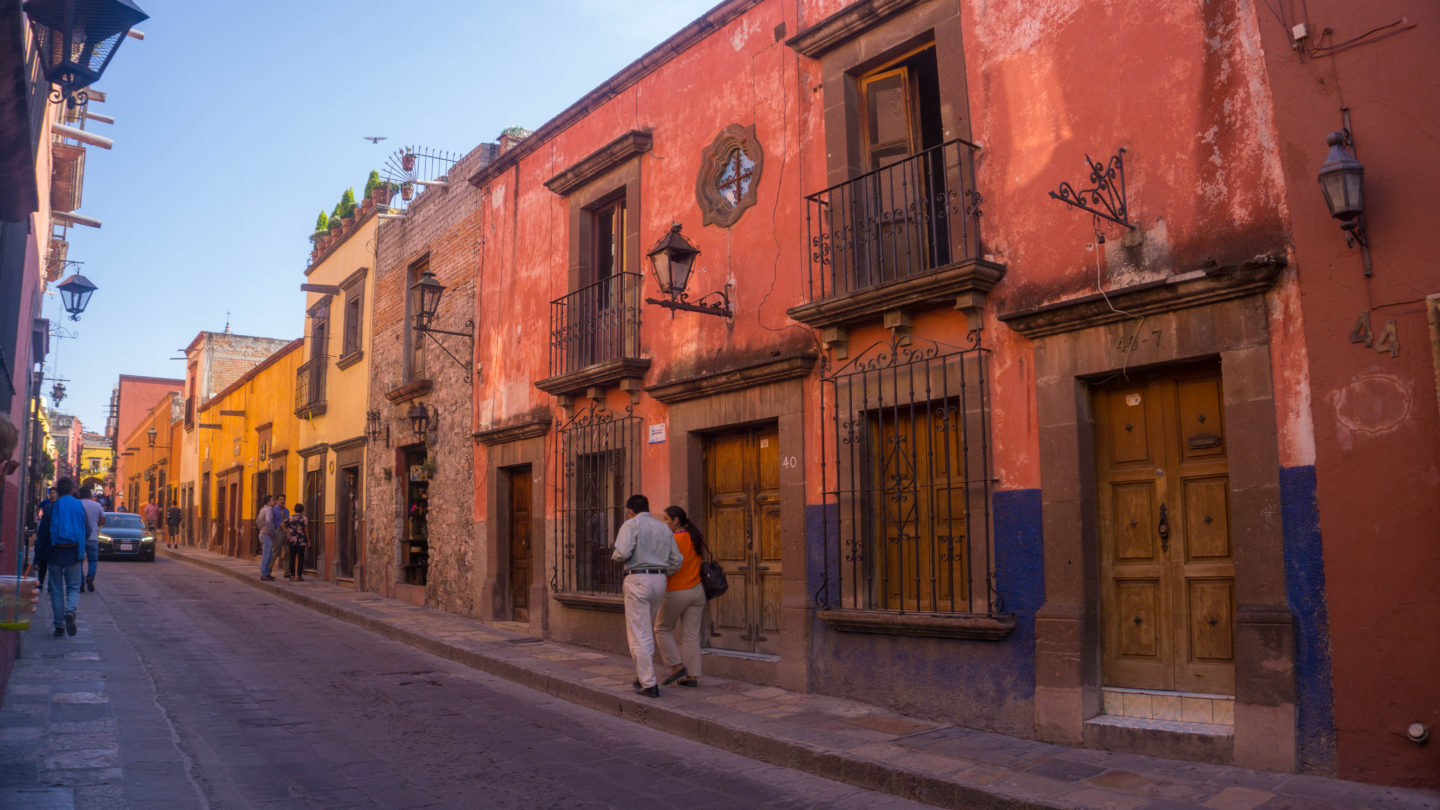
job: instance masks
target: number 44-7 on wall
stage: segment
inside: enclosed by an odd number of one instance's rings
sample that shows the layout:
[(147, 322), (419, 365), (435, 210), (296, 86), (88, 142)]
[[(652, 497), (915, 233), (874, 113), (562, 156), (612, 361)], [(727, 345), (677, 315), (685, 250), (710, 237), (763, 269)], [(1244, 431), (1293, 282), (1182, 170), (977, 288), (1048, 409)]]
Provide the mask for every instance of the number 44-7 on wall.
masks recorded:
[(1360, 315), (1349, 337), (1350, 342), (1361, 344), (1367, 347), (1373, 347), (1378, 353), (1387, 353), (1392, 357), (1398, 357), (1399, 347), (1395, 323), (1393, 319), (1387, 321), (1377, 343), (1371, 327), (1370, 313), (1366, 311)]

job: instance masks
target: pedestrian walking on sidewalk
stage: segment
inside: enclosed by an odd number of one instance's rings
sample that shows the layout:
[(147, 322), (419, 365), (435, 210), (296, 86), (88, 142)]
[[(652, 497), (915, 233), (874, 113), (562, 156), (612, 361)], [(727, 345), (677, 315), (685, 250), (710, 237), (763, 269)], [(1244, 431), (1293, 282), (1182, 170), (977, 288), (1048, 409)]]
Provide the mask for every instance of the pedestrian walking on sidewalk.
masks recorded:
[(79, 489), (79, 496), (86, 515), (87, 531), (85, 554), (87, 561), (87, 571), (82, 589), (94, 593), (94, 580), (98, 570), (99, 530), (104, 524), (104, 508), (94, 497), (94, 493), (91, 487), (86, 486)]
[(49, 523), (47, 558), (49, 573), (49, 586), (56, 637), (77, 634), (76, 616), (81, 585), (85, 543), (88, 532), (85, 509), (80, 500), (74, 497), (74, 482), (66, 476), (57, 482), (59, 497), (53, 508)]
[(42, 501), (38, 508), (39, 516), (34, 540), (33, 559), (38, 583), (43, 586), (46, 580), (48, 566), (47, 555), (49, 544), (50, 521), (58, 495), (56, 487), (52, 486), (48, 488), (46, 500)]
[[(701, 669), (700, 632), (706, 600), (700, 577), (703, 543), (703, 534), (690, 520), (682, 507), (671, 505), (664, 510), (662, 520), (672, 532), (683, 561), (679, 569), (668, 577), (665, 596), (661, 606), (655, 628), (662, 661), (672, 672), (662, 681), (666, 685), (673, 683), (686, 687), (697, 687)], [(679, 625), (679, 643), (677, 647), (674, 631)]]
[(159, 521), (159, 507), (150, 498), (142, 508), (142, 515), (145, 522), (146, 528), (152, 535), (158, 531)]
[(262, 555), (260, 565), (260, 580), (265, 581), (273, 581), (274, 577), (270, 573), (273, 561), (274, 543), (278, 525), (275, 520), (274, 501), (274, 496), (266, 495), (262, 507), (259, 511), (255, 520), (255, 524), (258, 531), (262, 549)]
[(659, 690), (654, 671), (655, 640), (654, 635), (655, 620), (665, 595), (667, 576), (681, 567), (683, 559), (672, 533), (667, 526), (650, 514), (648, 498), (641, 494), (633, 494), (626, 501), (626, 519), (617, 533), (612, 559), (623, 563), (625, 569), (623, 587), (628, 646), (636, 667), (635, 692), (650, 697), (659, 697)]
[(276, 559), (280, 562), (282, 571), (287, 579), (291, 579), (291, 555), (292, 551), (287, 542), (283, 542), (286, 536), (284, 527), (286, 522), (290, 517), (290, 513), (285, 504), (286, 497), (283, 493), (276, 495), (274, 520), (276, 528), (276, 538), (282, 543), (276, 550)]
[(289, 554), (288, 562), (290, 566), (285, 575), (297, 582), (303, 582), (303, 572), (306, 549), (309, 545), (308, 534), (308, 521), (305, 515), (304, 504), (297, 504), (295, 514), (284, 521), (284, 528)]
[(166, 512), (167, 538), (167, 546), (171, 548), (176, 548), (179, 544), (179, 531), (182, 515), (180, 508), (172, 503), (168, 508)]

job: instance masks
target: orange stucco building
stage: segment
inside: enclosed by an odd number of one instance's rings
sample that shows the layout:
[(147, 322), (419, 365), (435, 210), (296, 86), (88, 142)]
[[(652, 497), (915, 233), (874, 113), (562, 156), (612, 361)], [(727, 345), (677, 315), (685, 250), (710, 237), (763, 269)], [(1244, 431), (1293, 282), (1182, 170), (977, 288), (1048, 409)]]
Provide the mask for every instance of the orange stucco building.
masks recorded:
[[(707, 672), (863, 699), (969, 726), (1078, 745), (1435, 788), (1437, 750), (1405, 739), (1410, 723), (1440, 724), (1437, 705), (1435, 547), (1436, 362), (1425, 301), (1440, 285), (1424, 261), (1423, 194), (1440, 165), (1405, 148), (1435, 125), (1424, 28), (1440, 20), (1407, 4), (1309, 3), (1307, 39), (1254, 6), (1185, 3), (984, 7), (960, 0), (725, 1), (521, 140), (477, 147), (398, 221), (378, 227), (371, 404), (397, 436), (416, 404), (436, 410), (439, 424), (367, 459), (369, 589), (567, 641), (623, 650), (619, 570), (605, 554), (631, 491), (687, 508), (730, 573), (732, 590), (709, 609)], [(1343, 117), (1335, 82), (1342, 82), (1366, 174), (1372, 276), (1327, 213), (1314, 179)], [(449, 361), (417, 331), (415, 285), (429, 269), (447, 290), (433, 326), (474, 333), (473, 354)], [(700, 252), (682, 296), (662, 289), (646, 255), (677, 224)], [(1364, 33), (1404, 17), (1384, 39)], [(468, 482), (473, 501), (449, 501)]]

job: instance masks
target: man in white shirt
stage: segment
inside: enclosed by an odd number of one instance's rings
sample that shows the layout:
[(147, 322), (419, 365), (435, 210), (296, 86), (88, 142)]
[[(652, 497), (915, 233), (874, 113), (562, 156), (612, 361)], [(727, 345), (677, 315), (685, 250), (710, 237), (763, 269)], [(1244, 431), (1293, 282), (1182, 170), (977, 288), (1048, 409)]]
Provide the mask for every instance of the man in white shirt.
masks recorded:
[(87, 486), (79, 490), (81, 504), (85, 511), (87, 527), (87, 537), (85, 547), (85, 556), (88, 570), (81, 590), (95, 591), (94, 580), (98, 570), (98, 540), (99, 528), (104, 526), (104, 508), (95, 498), (95, 494), (92, 488)]
[(636, 493), (628, 498), (626, 504), (626, 520), (617, 533), (612, 559), (623, 563), (625, 568), (623, 586), (628, 646), (636, 667), (635, 692), (648, 697), (659, 697), (659, 692), (654, 670), (655, 639), (653, 630), (656, 617), (665, 595), (668, 575), (679, 569), (683, 559), (671, 530), (661, 521), (649, 514), (648, 498)]

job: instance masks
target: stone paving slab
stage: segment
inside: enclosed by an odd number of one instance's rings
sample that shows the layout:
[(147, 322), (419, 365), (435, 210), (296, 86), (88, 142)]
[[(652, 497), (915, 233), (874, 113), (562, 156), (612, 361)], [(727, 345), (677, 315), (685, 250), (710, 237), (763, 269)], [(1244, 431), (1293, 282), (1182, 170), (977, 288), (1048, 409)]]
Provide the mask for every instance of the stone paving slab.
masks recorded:
[[(863, 703), (706, 676), (700, 689), (663, 689), (660, 701), (634, 695), (629, 657), (532, 639), (500, 627), (323, 582), (260, 582), (253, 563), (195, 549), (160, 549), (162, 554), (241, 580), (258, 589), (411, 646), (568, 701), (756, 759), (849, 784), (939, 806), (974, 808), (1138, 808), (1207, 807), (1216, 810), (1327, 806), (1381, 810), (1440, 810), (1440, 793), (1349, 783), (1318, 776), (1267, 773), (1230, 767), (1068, 747), (962, 728), (908, 716)], [(105, 709), (104, 705), (48, 706), (49, 709)], [(87, 691), (73, 686), (64, 691), (81, 695)], [(5, 711), (24, 711), (7, 701)]]

